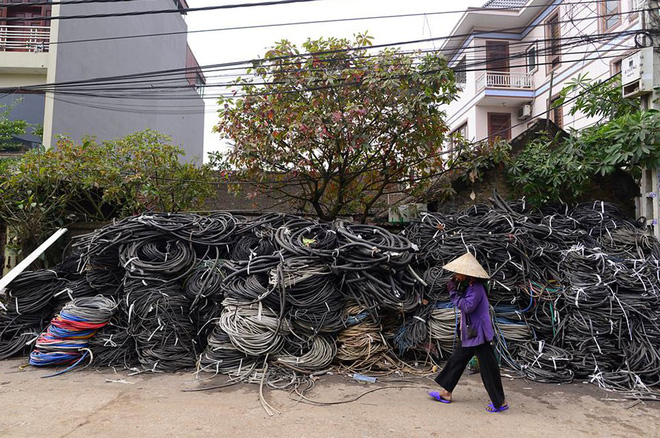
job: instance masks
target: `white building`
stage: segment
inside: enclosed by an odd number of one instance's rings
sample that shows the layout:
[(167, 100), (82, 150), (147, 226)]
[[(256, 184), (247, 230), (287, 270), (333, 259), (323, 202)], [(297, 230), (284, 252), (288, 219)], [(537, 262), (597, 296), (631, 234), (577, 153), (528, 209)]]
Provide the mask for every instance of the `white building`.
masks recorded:
[[(92, 135), (101, 140), (111, 139), (149, 128), (170, 135), (174, 143), (186, 149), (186, 159), (202, 163), (204, 128), (204, 102), (199, 92), (206, 81), (187, 43), (187, 27), (182, 13), (117, 16), (125, 13), (187, 8), (186, 0), (163, 0), (111, 2), (35, 4), (26, 0), (0, 0), (0, 104), (9, 105), (20, 99), (11, 115), (43, 126), (43, 142), (46, 147), (55, 145), (57, 135), (65, 134), (78, 141), (85, 135)], [(94, 80), (116, 76), (120, 79), (83, 85), (79, 81)], [(111, 15), (97, 18), (70, 18), (93, 14)], [(171, 74), (156, 76), (147, 73), (169, 70)], [(135, 76), (127, 83), (126, 75), (146, 74), (142, 77)], [(29, 136), (26, 141), (40, 141)]]
[(550, 106), (566, 83), (580, 74), (587, 74), (590, 79), (607, 79), (621, 70), (621, 60), (636, 50), (635, 31), (642, 28), (642, 14), (636, 0), (490, 0), (481, 8), (470, 8), (461, 18), (442, 49), (464, 87), (459, 99), (446, 108), (450, 130), (460, 132), (467, 140), (478, 141), (495, 136), (510, 139), (522, 133), (537, 118), (549, 118), (565, 129), (573, 128), (578, 130), (596, 121), (579, 114), (569, 116), (570, 104), (550, 110)]

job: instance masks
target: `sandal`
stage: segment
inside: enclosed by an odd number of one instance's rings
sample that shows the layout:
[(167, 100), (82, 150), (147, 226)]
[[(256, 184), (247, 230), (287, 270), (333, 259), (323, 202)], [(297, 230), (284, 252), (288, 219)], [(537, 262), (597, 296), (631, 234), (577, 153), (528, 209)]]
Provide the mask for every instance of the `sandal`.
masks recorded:
[(509, 409), (509, 408), (508, 404), (505, 404), (499, 407), (500, 408), (495, 408), (495, 407), (492, 403), (487, 405), (486, 411), (493, 413), (505, 411)]
[(428, 393), (428, 394), (437, 401), (443, 403), (447, 404), (451, 403), (451, 399), (449, 399), (442, 397), (438, 391), (432, 391)]

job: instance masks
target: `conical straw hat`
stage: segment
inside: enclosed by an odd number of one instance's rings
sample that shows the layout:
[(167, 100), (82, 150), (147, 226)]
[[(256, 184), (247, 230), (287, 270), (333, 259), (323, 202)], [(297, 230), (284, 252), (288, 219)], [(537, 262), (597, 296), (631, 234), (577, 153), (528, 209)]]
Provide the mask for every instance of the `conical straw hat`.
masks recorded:
[(467, 252), (467, 253), (450, 262), (443, 267), (443, 269), (457, 273), (477, 278), (482, 278), (487, 279), (490, 277), (486, 270), (481, 266), (477, 260), (471, 253)]

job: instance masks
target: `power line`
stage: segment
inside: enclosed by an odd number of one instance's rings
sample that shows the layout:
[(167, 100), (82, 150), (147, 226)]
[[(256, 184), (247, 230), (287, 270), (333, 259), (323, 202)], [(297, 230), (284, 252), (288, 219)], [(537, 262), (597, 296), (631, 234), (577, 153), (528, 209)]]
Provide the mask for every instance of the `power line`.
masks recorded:
[[(166, 77), (158, 79), (150, 78), (135, 80), (122, 80), (99, 83), (87, 83), (81, 84), (77, 83), (56, 85), (54, 89), (60, 90), (71, 86), (80, 88), (89, 86), (101, 89), (112, 86), (114, 90), (119, 89), (113, 86), (121, 85), (146, 84), (148, 89), (167, 88), (153, 86), (154, 83), (163, 82), (170, 82), (174, 80), (180, 80), (180, 77), (172, 78)], [(511, 54), (507, 57), (497, 58), (472, 58), (470, 66), (481, 65), (489, 61), (496, 61), (513, 60), (526, 57), (527, 53), (523, 51)], [(580, 37), (578, 41), (559, 46), (565, 48), (577, 47), (583, 44), (591, 44), (594, 40), (593, 36), (587, 39)], [(293, 70), (286, 70), (287, 73), (325, 71), (323, 68), (301, 68)], [(353, 71), (360, 72), (369, 66), (357, 66), (353, 68), (345, 68), (344, 71)], [(207, 84), (205, 88), (230, 85), (234, 85), (234, 82), (228, 83), (223, 83)], [(541, 56), (551, 48), (547, 47), (537, 51), (537, 56)], [(220, 75), (220, 77), (237, 77), (243, 73), (235, 73), (230, 75)], [(572, 55), (586, 53), (593, 53), (593, 51), (588, 52), (574, 52), (566, 53)], [(468, 71), (466, 69), (452, 68), (454, 72)], [(291, 65), (296, 63), (289, 63), (286, 65)], [(395, 64), (385, 64), (386, 66)], [(257, 85), (260, 83), (251, 83)], [(263, 83), (264, 85), (271, 83)], [(412, 53), (413, 56), (417, 54)]]
[[(302, 3), (313, 2), (322, 0), (281, 0), (277, 1), (267, 1), (256, 3), (245, 3), (230, 5), (224, 5), (190, 8), (165, 9), (146, 11), (136, 11), (98, 14), (47, 16), (25, 17), (15, 17), (3, 18), (3, 21), (8, 22), (19, 20), (26, 21), (61, 20), (96, 18), (105, 18), (148, 15), (197, 12), (228, 9), (277, 5), (281, 4)], [(112, 0), (71, 0), (73, 1), (49, 2), (33, 2), (23, 3), (22, 6), (37, 5), (75, 4), (94, 3), (112, 3)], [(458, 10), (446, 11), (441, 11), (431, 14), (438, 15), (442, 15), (464, 13), (469, 11), (463, 9)], [(566, 2), (561, 4), (566, 5), (578, 5), (588, 3), (595, 3), (602, 2), (602, 0), (590, 0), (583, 2)], [(476, 11), (490, 11), (515, 10), (517, 9), (497, 8), (475, 8)], [(524, 9), (541, 8), (547, 8), (552, 5), (529, 5)], [(122, 2), (127, 2), (131, 0), (119, 0)]]
[[(114, 91), (121, 89), (116, 85), (130, 85), (142, 83), (148, 85), (145, 87), (135, 87), (132, 89), (145, 89), (149, 90), (166, 89), (172, 88), (174, 86), (154, 86), (152, 83), (173, 81), (172, 78), (155, 79), (151, 78), (131, 80), (127, 80), (121, 77), (114, 81), (74, 81), (66, 83), (48, 84), (27, 87), (21, 88), (24, 90), (36, 91), (34, 90), (44, 91), (48, 90), (63, 91), (70, 87), (80, 88), (105, 90), (112, 85)], [(494, 62), (507, 60), (513, 60), (526, 57), (526, 52), (520, 52), (506, 57), (496, 58), (475, 59), (463, 69), (454, 68), (454, 72), (471, 71), (477, 71), (482, 69), (470, 69), (466, 67), (482, 65), (488, 62)], [(577, 40), (570, 43), (561, 45), (561, 48), (568, 48), (590, 43), (597, 39), (598, 36), (591, 36), (587, 37), (578, 37)], [(287, 71), (287, 73), (302, 72), (325, 71), (321, 68), (319, 69), (302, 69)], [(210, 85), (206, 85), (206, 88), (238, 85), (233, 83), (222, 83)], [(618, 34), (617, 36), (628, 36), (636, 34), (638, 31), (626, 31)], [(546, 47), (537, 51), (537, 56), (541, 56), (552, 47)], [(586, 52), (579, 52), (571, 51), (565, 53), (565, 56), (576, 55)], [(602, 37), (607, 37), (608, 41), (613, 38), (613, 34), (602, 34)], [(358, 72), (370, 66), (356, 67), (353, 70)], [(265, 82), (261, 85), (272, 85), (274, 82)], [(181, 88), (189, 88), (189, 85), (178, 87)], [(253, 83), (253, 85), (259, 85), (260, 83)], [(633, 47), (625, 47), (626, 50)], [(123, 89), (130, 89), (132, 88), (126, 87)]]
[[(365, 21), (385, 19), (394, 19), (453, 14), (466, 12), (466, 10), (459, 10), (457, 11), (443, 11), (403, 14), (373, 16), (332, 19), (302, 21), (254, 25), (237, 26), (211, 29), (203, 29), (190, 31), (164, 32), (144, 34), (126, 35), (111, 37), (84, 39), (52, 42), (51, 45), (56, 45), (78, 43), (128, 39), (149, 37), (168, 36), (182, 34), (188, 34), (242, 30), (250, 30), (266, 28), (305, 25), (336, 23), (359, 21)], [(568, 3), (562, 3), (565, 5), (573, 4), (596, 3), (603, 0), (591, 0), (586, 2)], [(530, 5), (529, 8), (547, 8), (547, 5)], [(110, 0), (85, 0), (90, 2), (97, 1), (112, 1)], [(135, 1), (133, 0), (120, 0), (123, 1)], [(631, 13), (627, 12), (620, 15)]]
[(125, 3), (136, 2), (140, 1), (143, 2), (147, 0), (66, 0), (64, 1), (42, 1), (30, 2), (8, 3), (7, 2), (1, 6), (9, 9), (36, 6), (68, 5), (82, 4), (97, 3)]
[(272, 1), (265, 1), (254, 3), (245, 3), (191, 8), (169, 9), (107, 13), (79, 15), (40, 16), (32, 17), (11, 17), (3, 18), (2, 21), (8, 23), (19, 21), (23, 22), (27, 21), (62, 20), (105, 18), (166, 14), (209, 11), (214, 10), (221, 10), (245, 8), (269, 6), (276, 6), (290, 4), (315, 2), (325, 0), (274, 0)]
[[(263, 64), (265, 62), (273, 62), (286, 59), (324, 55), (340, 53), (347, 53), (351, 51), (390, 47), (411, 44), (433, 40), (447, 39), (479, 34), (479, 32), (472, 32), (468, 34), (456, 35), (445, 37), (408, 41), (368, 46), (363, 46), (345, 49), (332, 50), (277, 57), (268, 60), (258, 59), (247, 60), (216, 64), (204, 66), (188, 68), (179, 68), (146, 72), (124, 75), (120, 75), (57, 83), (44, 84), (39, 87), (100, 82), (123, 79), (138, 78), (187, 72), (195, 72), (206, 69), (225, 67), (237, 67), (245, 65)], [(520, 29), (521, 27), (486, 31), (482, 33), (501, 32), (513, 29)], [(602, 34), (613, 37), (624, 34), (627, 32), (618, 32), (620, 33)], [(14, 91), (29, 90), (31, 87), (22, 87)], [(11, 89), (3, 88), (0, 92), (7, 90), (11, 93)], [(599, 35), (592, 35), (587, 38), (592, 38)], [(585, 19), (594, 20), (593, 16)], [(633, 32), (639, 33), (644, 31), (626, 31)]]
[[(112, 92), (115, 94), (110, 96), (98, 95), (100, 97), (124, 98), (137, 97), (145, 97), (144, 93), (140, 95), (134, 93), (132, 96), (122, 95), (117, 95), (117, 91), (126, 91), (137, 90), (148, 91), (150, 94), (159, 93), (159, 96), (146, 96), (146, 98), (158, 99), (169, 96), (163, 96), (163, 91), (171, 92), (179, 89), (190, 90), (190, 85), (172, 85), (156, 87), (151, 83), (144, 87), (137, 86), (131, 87), (117, 87), (121, 82), (114, 83), (76, 85), (76, 89), (80, 89), (87, 92), (85, 93), (70, 91), (63, 87), (58, 87), (50, 89), (61, 94), (65, 93), (92, 96), (91, 92)], [(575, 51), (567, 52), (565, 56), (584, 54), (590, 54), (603, 52), (607, 53), (628, 50), (633, 48), (619, 45), (615, 48), (602, 51), (577, 52)], [(464, 69), (453, 69), (456, 71), (483, 71), (488, 69), (478, 68), (466, 68), (472, 66), (484, 65), (485, 61), (479, 61), (466, 66)], [(516, 55), (503, 58), (494, 59), (495, 61), (504, 60), (510, 60), (518, 58), (525, 58), (526, 54), (522, 52)], [(206, 88), (215, 87), (221, 87), (238, 86), (235, 82), (214, 84), (213, 86), (207, 85)], [(275, 82), (254, 83), (250, 85), (279, 85)], [(39, 88), (35, 87), (30, 91), (45, 91), (50, 90), (47, 88)], [(128, 85), (143, 83), (146, 81), (138, 81), (136, 82), (123, 82)], [(528, 64), (514, 65), (514, 67), (527, 67)], [(575, 62), (578, 60), (568, 59), (563, 62)], [(364, 68), (357, 68), (356, 66), (355, 71), (364, 71)], [(545, 65), (537, 61), (532, 65)], [(543, 57), (543, 51), (539, 51), (538, 55)], [(435, 71), (428, 71), (427, 74), (435, 73)], [(572, 42), (571, 46), (579, 45)], [(166, 81), (171, 81), (171, 79), (163, 79)], [(107, 88), (112, 84), (113, 88)], [(305, 90), (296, 90), (300, 92)]]
[[(352, 86), (359, 86), (359, 82), (345, 82), (345, 83), (323, 86), (313, 88), (309, 87), (304, 89), (287, 91), (281, 90), (266, 92), (268, 91), (246, 94), (220, 94), (213, 97), (234, 98), (239, 98), (263, 96), (270, 95), (293, 94), (304, 92), (322, 91), (337, 88)], [(141, 100), (148, 100), (152, 101), (165, 100), (169, 101), (194, 99), (194, 97), (177, 96), (173, 95), (165, 96), (151, 96), (147, 97), (133, 93), (132, 95), (116, 96), (106, 96), (94, 94), (78, 92), (66, 92), (57, 94), (63, 94), (69, 96), (114, 99)], [(130, 112), (122, 102), (122, 105), (114, 107), (108, 106), (99, 109), (103, 109)], [(585, 59), (589, 60), (595, 60), (602, 59), (598, 56)], [(603, 56), (602, 58), (616, 58), (619, 55)], [(145, 112), (135, 111), (131, 111), (138, 113), (147, 113), (149, 114), (154, 113), (150, 110)], [(538, 65), (548, 65), (553, 64), (550, 62), (535, 64)], [(82, 106), (87, 105), (82, 103), (76, 103)], [(480, 69), (477, 71), (488, 71), (485, 69)], [(171, 113), (181, 113), (181, 111), (175, 112)], [(199, 112), (188, 112), (190, 114)]]
[[(160, 90), (167, 91), (171, 91), (177, 89), (189, 89), (190, 85), (174, 85), (155, 86), (150, 85), (146, 86), (130, 86), (106, 88), (102, 87), (92, 88), (83, 88), (80, 90), (89, 92), (94, 91), (98, 92), (107, 91), (114, 93), (121, 91), (142, 91), (159, 92)], [(602, 52), (608, 53), (626, 51), (632, 48), (624, 46), (620, 48), (612, 49), (605, 51), (596, 51), (592, 50), (579, 52), (571, 52), (570, 55), (590, 55), (599, 54)], [(234, 82), (218, 83), (204, 86), (205, 89), (212, 88), (224, 88), (234, 86), (241, 88), (241, 85)], [(266, 86), (281, 85), (285, 82), (254, 82), (248, 84), (251, 86)], [(466, 68), (462, 69), (456, 69), (455, 72), (482, 71), (489, 71), (489, 68)], [(565, 61), (570, 63), (582, 61), (587, 59), (587, 57), (577, 60), (570, 59)], [(525, 57), (524, 53), (507, 59), (516, 59)], [(486, 61), (480, 61), (471, 65), (475, 66), (483, 65)], [(68, 93), (68, 90), (54, 89), (59, 93)], [(513, 67), (527, 67), (531, 64), (514, 65)], [(358, 72), (362, 72), (366, 70), (363, 68), (352, 70)], [(550, 63), (537, 63), (533, 65), (545, 65)], [(383, 80), (391, 78), (386, 76)], [(399, 77), (394, 74), (394, 78)]]

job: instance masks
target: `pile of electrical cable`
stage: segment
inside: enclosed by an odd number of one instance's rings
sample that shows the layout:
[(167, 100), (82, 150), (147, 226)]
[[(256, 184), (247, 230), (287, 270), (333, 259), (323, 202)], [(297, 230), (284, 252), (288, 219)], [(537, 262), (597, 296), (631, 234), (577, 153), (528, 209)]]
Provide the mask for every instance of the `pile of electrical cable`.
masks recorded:
[(71, 365), (66, 369), (56, 374), (61, 374), (77, 366), (90, 356), (89, 340), (96, 332), (107, 324), (116, 306), (114, 300), (99, 295), (95, 297), (86, 297), (76, 298), (65, 305), (58, 315), (54, 317), (44, 333), (37, 338), (34, 348), (30, 355), (29, 364), (35, 366)]
[[(659, 349), (660, 244), (639, 222), (628, 220), (609, 204), (599, 203), (535, 210), (522, 201), (506, 202), (495, 195), (491, 205), (478, 205), (453, 213), (429, 213), (397, 235), (381, 227), (344, 222), (327, 223), (281, 214), (269, 214), (250, 219), (225, 213), (198, 214), (148, 214), (127, 218), (75, 239), (72, 256), (66, 259), (55, 270), (21, 274), (10, 286), (0, 318), (0, 356), (7, 357), (21, 352), (27, 340), (36, 338), (57, 310), (71, 300), (101, 294), (119, 303), (108, 324), (88, 341), (96, 365), (119, 366), (147, 371), (168, 371), (197, 366), (199, 370), (229, 375), (238, 380), (268, 379), (270, 369), (280, 382), (287, 372), (295, 375), (318, 373), (335, 364), (356, 371), (390, 371), (410, 359), (436, 351), (444, 359), (458, 342), (458, 314), (449, 301), (446, 284), (450, 276), (441, 266), (468, 251), (472, 252), (493, 276), (486, 286), (493, 313), (497, 350), (503, 363), (532, 379), (566, 381), (569, 369), (577, 378), (589, 378), (605, 386), (620, 387), (635, 383), (658, 386), (660, 365)], [(554, 348), (570, 359), (565, 369), (549, 367), (529, 352), (538, 350), (538, 341), (544, 341), (544, 353)]]
[[(647, 386), (660, 385), (658, 329), (660, 287), (659, 268), (660, 245), (642, 222), (627, 219), (612, 205), (601, 202), (536, 210), (530, 208), (522, 201), (506, 202), (494, 195), (491, 205), (478, 205), (453, 213), (428, 213), (402, 233), (420, 248), (417, 258), (428, 279), (427, 295), (434, 287), (433, 278), (449, 277), (450, 273), (436, 274), (444, 264), (467, 251), (473, 252), (492, 276), (487, 288), (489, 299), (496, 310), (493, 321), (496, 331), (497, 350), (503, 363), (519, 371), (528, 378), (544, 381), (567, 381), (571, 378), (566, 370), (544, 367), (543, 373), (530, 372), (530, 340), (544, 341), (546, 348), (560, 348), (571, 361), (566, 368), (578, 378), (587, 378), (607, 387), (621, 388), (633, 382)], [(456, 335), (451, 306), (442, 303), (448, 301), (439, 290), (435, 295), (440, 303), (431, 315), (431, 336), (441, 352), (449, 353)]]
[(658, 322), (660, 303), (660, 281), (658, 277), (660, 265), (655, 257), (639, 258), (620, 258), (621, 254), (611, 256), (596, 248), (575, 247), (567, 251), (563, 262), (569, 281), (563, 308), (559, 311), (563, 316), (558, 337), (562, 345), (573, 354), (572, 364), (576, 377), (587, 378), (605, 388), (618, 389), (632, 389), (660, 385), (660, 328)]
[(0, 360), (19, 354), (23, 354), (28, 350), (30, 345), (39, 335), (49, 323), (55, 311), (55, 296), (66, 289), (67, 280), (59, 276), (57, 272), (52, 270), (42, 270), (22, 273), (13, 280), (5, 291), (4, 303), (0, 303), (2, 310), (0, 314)]

